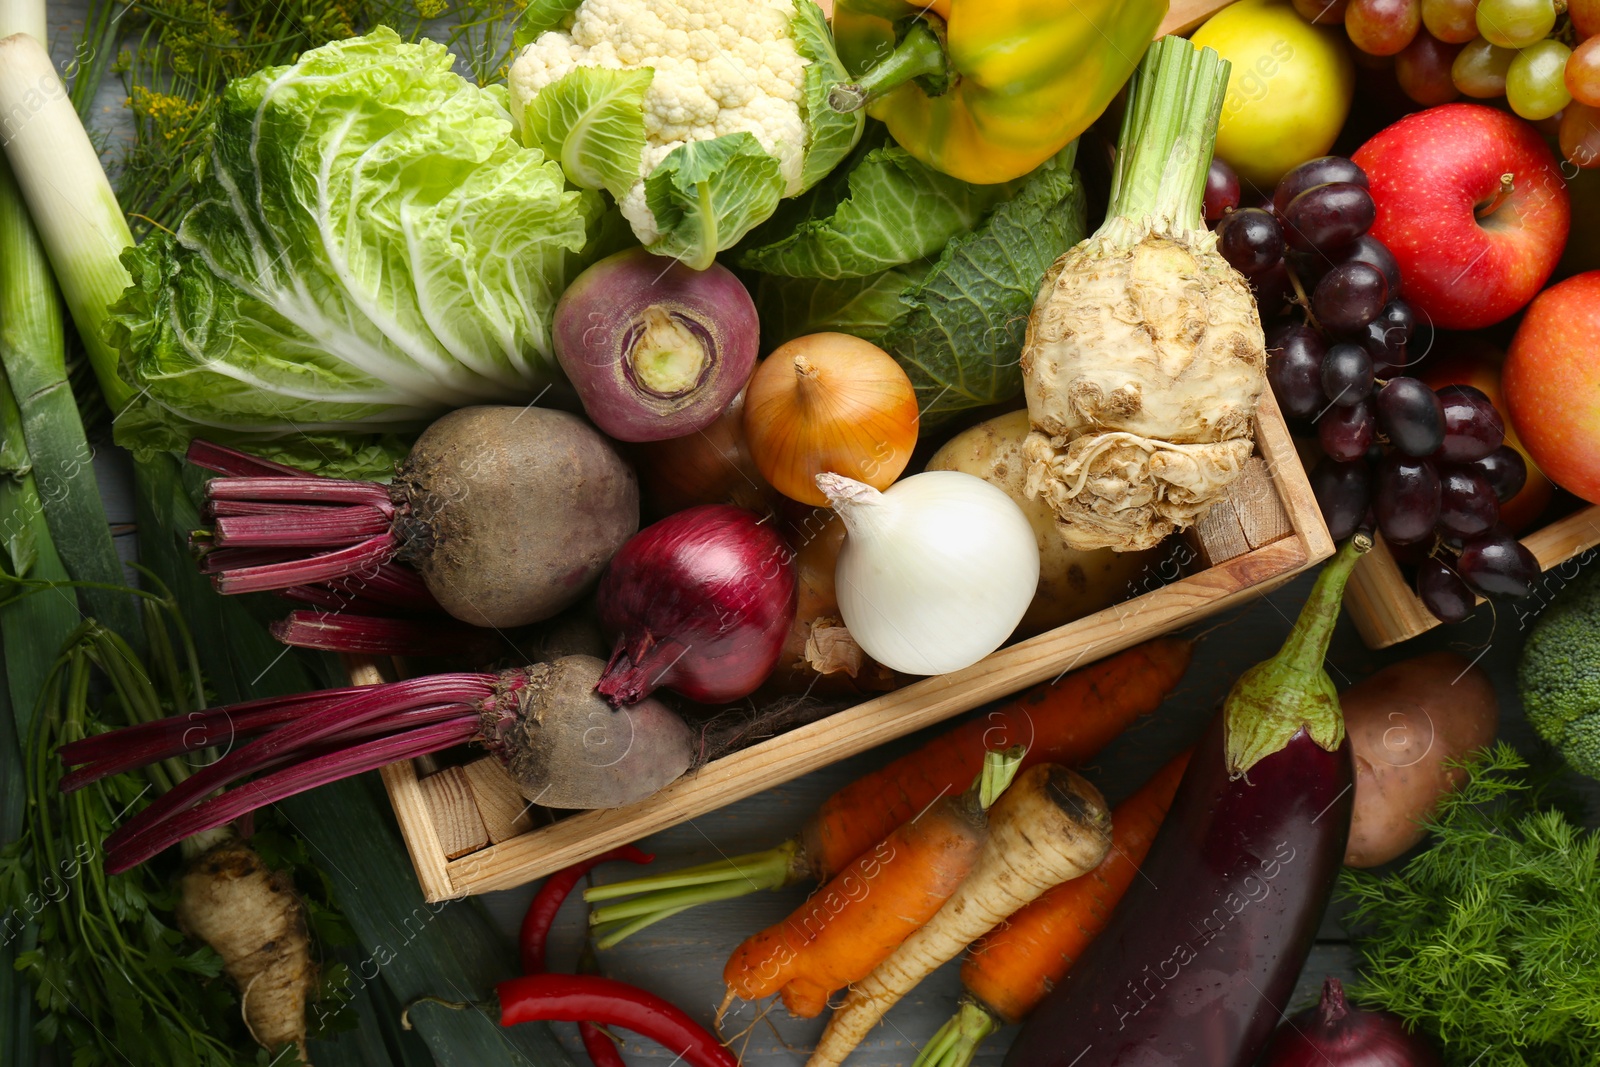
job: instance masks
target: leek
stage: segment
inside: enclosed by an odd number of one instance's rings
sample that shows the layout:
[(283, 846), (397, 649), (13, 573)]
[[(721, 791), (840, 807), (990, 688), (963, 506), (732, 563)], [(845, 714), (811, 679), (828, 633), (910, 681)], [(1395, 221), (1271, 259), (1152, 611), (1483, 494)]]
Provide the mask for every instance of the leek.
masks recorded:
[(107, 403), (115, 415), (133, 398), (133, 389), (118, 376), (118, 352), (105, 340), (104, 331), (110, 305), (119, 298), (131, 280), (119, 257), (133, 243), (131, 233), (95, 150), (43, 45), (27, 33), (14, 33), (0, 41), (0, 116), (8, 159)]

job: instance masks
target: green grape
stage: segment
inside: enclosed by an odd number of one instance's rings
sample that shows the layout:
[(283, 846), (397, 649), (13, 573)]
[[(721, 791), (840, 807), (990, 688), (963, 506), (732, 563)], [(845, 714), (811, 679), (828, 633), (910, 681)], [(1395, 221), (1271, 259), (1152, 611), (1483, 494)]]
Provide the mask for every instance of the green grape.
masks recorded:
[(1556, 14), (1554, 0), (1481, 0), (1477, 8), (1476, 22), (1479, 33), (1491, 43), (1508, 48), (1523, 48), (1546, 37), (1555, 26)]
[(1462, 93), (1468, 96), (1483, 99), (1497, 98), (1505, 93), (1507, 69), (1517, 54), (1514, 50), (1495, 46), (1480, 37), (1464, 46), (1453, 62), (1451, 72), (1452, 81)]
[(1551, 117), (1572, 100), (1565, 85), (1564, 70), (1571, 52), (1565, 45), (1555, 39), (1545, 39), (1522, 49), (1512, 61), (1506, 73), (1506, 96), (1512, 110), (1523, 118), (1534, 121)]
[(1424, 26), (1435, 38), (1447, 43), (1462, 44), (1470, 41), (1479, 35), (1476, 22), (1477, 0), (1421, 0), (1421, 16)]

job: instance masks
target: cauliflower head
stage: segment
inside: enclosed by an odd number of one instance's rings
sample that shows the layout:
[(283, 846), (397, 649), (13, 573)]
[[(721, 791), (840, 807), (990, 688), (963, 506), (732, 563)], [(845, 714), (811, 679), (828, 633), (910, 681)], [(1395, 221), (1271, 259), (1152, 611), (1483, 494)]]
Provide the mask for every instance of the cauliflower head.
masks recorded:
[(525, 143), (537, 145), (559, 161), (574, 185), (610, 190), (638, 239), (652, 250), (702, 267), (772, 213), (780, 199), (801, 193), (841, 160), (860, 138), (861, 117), (836, 114), (824, 104), (828, 87), (846, 78), (817, 5), (809, 0), (584, 0), (568, 5), (559, 26), (540, 33), (517, 56), (508, 74), (512, 111)]

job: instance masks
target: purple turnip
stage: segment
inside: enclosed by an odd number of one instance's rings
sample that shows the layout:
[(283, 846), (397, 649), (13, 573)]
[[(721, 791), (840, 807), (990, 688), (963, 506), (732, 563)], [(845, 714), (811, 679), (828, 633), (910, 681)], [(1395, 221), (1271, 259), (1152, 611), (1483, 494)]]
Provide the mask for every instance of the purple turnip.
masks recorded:
[(580, 274), (561, 297), (554, 314), (553, 343), (557, 357), (594, 423), (615, 439), (632, 442), (667, 440), (699, 431), (718, 419), (749, 379), (758, 353), (759, 327), (754, 303), (739, 279), (718, 264), (702, 272), (636, 248), (603, 259)]
[(189, 450), (191, 463), (234, 476), (214, 479), (207, 485), (207, 508), (215, 520), (205, 567), (222, 593), (282, 590), (339, 580), (357, 585), (395, 558), (411, 563), (440, 607), (456, 618), (478, 626), (511, 627), (547, 619), (579, 599), (593, 584), (611, 557), (639, 527), (638, 485), (632, 471), (606, 439), (575, 414), (535, 407), (485, 406), (457, 410), (436, 421), (421, 435), (390, 486), (271, 471), (239, 454), (201, 441)]

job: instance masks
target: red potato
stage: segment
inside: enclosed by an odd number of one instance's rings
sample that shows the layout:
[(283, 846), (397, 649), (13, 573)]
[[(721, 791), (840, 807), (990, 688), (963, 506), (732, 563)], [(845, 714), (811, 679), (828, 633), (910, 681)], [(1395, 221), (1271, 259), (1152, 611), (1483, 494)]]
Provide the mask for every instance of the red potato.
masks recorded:
[(1393, 664), (1339, 694), (1355, 763), (1355, 792), (1352, 822), (1344, 862), (1351, 867), (1372, 867), (1385, 863), (1413, 847), (1424, 836), (1423, 820), (1433, 812), (1440, 797), (1460, 785), (1466, 774), (1444, 765), (1492, 742), (1497, 730), (1498, 704), (1489, 676), (1458, 654), (1438, 651)]

